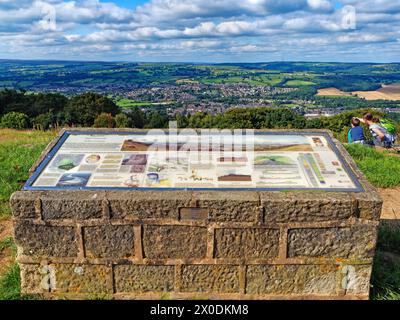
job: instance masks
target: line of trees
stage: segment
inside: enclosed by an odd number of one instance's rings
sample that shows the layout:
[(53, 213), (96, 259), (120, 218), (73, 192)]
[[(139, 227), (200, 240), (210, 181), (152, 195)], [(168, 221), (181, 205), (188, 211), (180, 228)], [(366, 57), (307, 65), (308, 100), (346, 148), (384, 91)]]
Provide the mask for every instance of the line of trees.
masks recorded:
[(17, 129), (38, 128), (44, 130), (51, 128), (65, 126), (83, 126), (87, 127), (96, 126), (103, 126), (110, 127), (114, 126), (143, 128), (148, 127), (164, 127), (168, 121), (167, 115), (161, 111), (156, 110), (146, 113), (137, 108), (133, 108), (124, 112), (108, 97), (94, 93), (84, 93), (68, 99), (65, 95), (50, 93), (28, 94), (24, 91), (10, 90), (0, 90), (0, 126), (4, 128), (13, 128)]
[(368, 111), (381, 118), (386, 115), (373, 110), (361, 109), (348, 111), (329, 118), (325, 117), (314, 119), (307, 119), (288, 108), (261, 108), (231, 109), (223, 113), (214, 115), (202, 112), (187, 116), (178, 114), (173, 119), (161, 110), (151, 110), (145, 113), (138, 108), (133, 108), (123, 112), (110, 98), (94, 93), (87, 93), (68, 98), (59, 94), (27, 94), (23, 91), (5, 90), (0, 92), (0, 126), (6, 128), (24, 129), (33, 127), (45, 130), (51, 128), (65, 126), (76, 126), (117, 128), (167, 128), (170, 120), (176, 120), (179, 128), (224, 128), (233, 129), (237, 128), (272, 129), (329, 129), (342, 141), (346, 140), (351, 118), (355, 116), (360, 117), (363, 113)]

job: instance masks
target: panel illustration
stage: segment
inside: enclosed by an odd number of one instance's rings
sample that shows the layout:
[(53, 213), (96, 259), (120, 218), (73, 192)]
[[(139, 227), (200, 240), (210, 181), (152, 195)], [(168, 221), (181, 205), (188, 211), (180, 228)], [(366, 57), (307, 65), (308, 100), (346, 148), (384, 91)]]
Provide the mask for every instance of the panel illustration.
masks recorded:
[(97, 188), (146, 189), (278, 189), (321, 189), (329, 191), (343, 190), (359, 191), (360, 186), (338, 153), (328, 135), (308, 133), (300, 134), (284, 133), (280, 134), (267, 132), (246, 137), (239, 142), (230, 135), (225, 136), (217, 143), (206, 144), (215, 136), (205, 136), (177, 135), (173, 139), (168, 135), (145, 133), (94, 133), (72, 132), (67, 134), (53, 151), (52, 156), (43, 163), (27, 183), (25, 189), (93, 189)]

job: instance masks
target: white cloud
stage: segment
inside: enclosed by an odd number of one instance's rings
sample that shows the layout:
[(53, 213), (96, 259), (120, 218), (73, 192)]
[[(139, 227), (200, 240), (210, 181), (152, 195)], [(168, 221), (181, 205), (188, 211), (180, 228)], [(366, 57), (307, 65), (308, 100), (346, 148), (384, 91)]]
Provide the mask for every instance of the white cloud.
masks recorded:
[(337, 38), (338, 42), (343, 43), (379, 43), (384, 42), (391, 41), (390, 37), (388, 37), (384, 35), (371, 34), (367, 34), (353, 33), (355, 34), (350, 34), (342, 35)]
[(156, 21), (160, 22), (167, 21), (175, 21), (181, 19), (210, 18), (228, 18), (240, 16), (262, 16), (272, 13), (276, 14), (309, 9), (307, 0), (243, 0), (239, 1), (235, 0), (153, 0), (137, 8), (136, 13), (138, 19), (144, 21)]
[[(229, 60), (229, 55), (249, 57), (256, 56), (261, 60), (272, 56), (295, 57), (342, 54), (359, 51), (361, 56), (365, 51), (363, 46), (379, 48), (381, 42), (385, 43), (386, 52), (399, 52), (398, 34), (400, 34), (400, 2), (391, 0), (342, 0), (343, 4), (352, 5), (356, 8), (357, 18), (357, 29), (346, 31), (342, 24), (343, 14), (340, 9), (334, 9), (332, 0), (151, 0), (136, 8), (129, 9), (118, 6), (110, 0), (47, 0), (21, 1), (0, 0), (0, 57), (14, 57), (16, 52), (27, 58), (34, 54), (44, 58), (66, 57), (91, 57), (96, 50), (105, 57), (114, 59), (120, 55), (126, 55), (130, 50), (159, 57), (173, 56), (186, 57), (190, 60), (204, 59), (203, 52), (219, 54)], [(45, 30), (43, 6), (53, 5), (56, 13), (57, 28), (53, 30)]]
[(332, 9), (332, 4), (330, 1), (326, 0), (308, 0), (307, 2), (309, 7), (314, 10), (331, 11)]
[(381, 13), (390, 13), (388, 14), (400, 13), (400, 2), (397, 0), (341, 0), (345, 4), (353, 5), (356, 8), (358, 12)]

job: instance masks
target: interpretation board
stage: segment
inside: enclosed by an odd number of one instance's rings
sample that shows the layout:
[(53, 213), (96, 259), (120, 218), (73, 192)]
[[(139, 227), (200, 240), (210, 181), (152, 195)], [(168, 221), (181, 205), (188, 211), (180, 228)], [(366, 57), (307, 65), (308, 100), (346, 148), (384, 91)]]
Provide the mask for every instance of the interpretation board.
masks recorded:
[(155, 130), (135, 132), (102, 132), (66, 131), (45, 157), (25, 185), (24, 190), (113, 190), (117, 189), (138, 190), (285, 190), (318, 190), (348, 192), (362, 192), (363, 188), (344, 159), (328, 134), (321, 132), (256, 132), (239, 136), (226, 132), (201, 134)]

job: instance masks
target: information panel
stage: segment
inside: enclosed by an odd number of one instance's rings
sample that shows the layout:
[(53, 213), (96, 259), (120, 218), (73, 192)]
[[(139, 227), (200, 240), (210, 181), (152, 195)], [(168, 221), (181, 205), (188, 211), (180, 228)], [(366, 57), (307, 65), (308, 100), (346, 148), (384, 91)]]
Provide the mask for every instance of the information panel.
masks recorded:
[(327, 134), (258, 132), (238, 135), (224, 133), (192, 134), (164, 132), (160, 130), (140, 133), (125, 132), (66, 132), (37, 169), (25, 186), (26, 190), (71, 189), (188, 189), (223, 189), (242, 190), (253, 189), (268, 190), (311, 189), (331, 191), (363, 191), (361, 186)]

